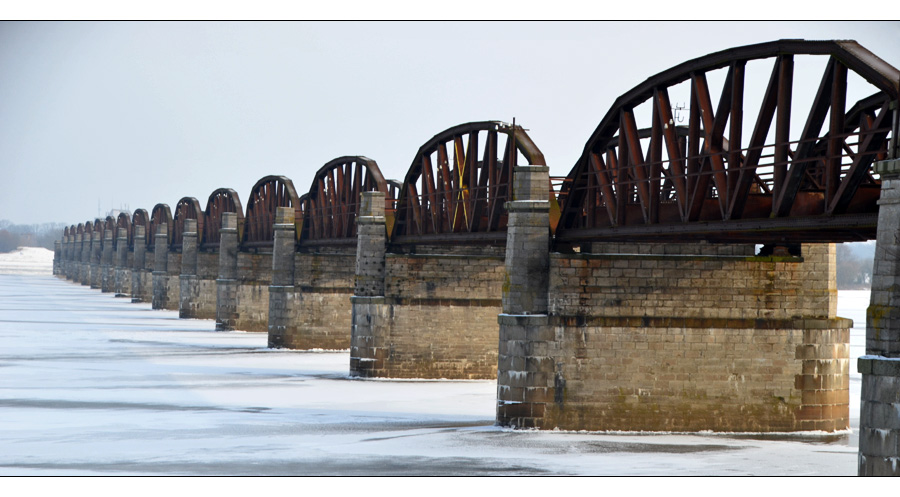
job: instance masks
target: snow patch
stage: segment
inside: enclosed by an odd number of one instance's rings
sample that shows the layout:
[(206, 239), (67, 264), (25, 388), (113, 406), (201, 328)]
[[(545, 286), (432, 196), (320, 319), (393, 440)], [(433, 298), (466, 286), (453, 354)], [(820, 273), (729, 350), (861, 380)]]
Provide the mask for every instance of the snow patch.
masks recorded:
[(7, 253), (0, 253), (0, 274), (29, 275), (52, 275), (54, 251), (39, 247), (20, 247), (14, 251)]

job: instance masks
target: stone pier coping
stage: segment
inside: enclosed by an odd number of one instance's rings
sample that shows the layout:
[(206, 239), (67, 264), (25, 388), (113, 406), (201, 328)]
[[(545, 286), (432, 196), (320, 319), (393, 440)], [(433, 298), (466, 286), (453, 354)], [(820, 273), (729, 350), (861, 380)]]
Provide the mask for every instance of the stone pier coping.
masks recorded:
[(375, 296), (371, 297), (361, 296), (351, 296), (350, 299), (352, 304), (376, 304), (376, 305), (385, 303), (385, 296)]
[(454, 254), (448, 254), (428, 253), (422, 254), (414, 253), (385, 253), (386, 258), (398, 258), (421, 259), (435, 259), (480, 260), (505, 261), (505, 255), (476, 255)]
[(550, 202), (547, 200), (516, 200), (506, 202), (506, 209), (510, 212), (535, 212), (542, 213), (549, 212), (550, 206)]
[(499, 308), (503, 305), (501, 299), (454, 298), (420, 298), (398, 297), (374, 296), (358, 296), (354, 295), (350, 297), (351, 303), (402, 306), (467, 307), (490, 307)]
[(358, 224), (385, 224), (386, 220), (385, 216), (357, 216), (356, 220)]
[(528, 314), (499, 314), (498, 319), (499, 324), (517, 325), (584, 326), (612, 327), (694, 328), (729, 329), (759, 329), (768, 330), (787, 329), (814, 330), (851, 329), (854, 321), (844, 318), (814, 318), (772, 319), (709, 318), (626, 316), (571, 316)]
[(859, 373), (880, 376), (885, 376), (900, 377), (900, 358), (887, 358), (882, 356), (872, 355), (866, 355), (858, 358), (857, 368)]
[(543, 314), (512, 314), (502, 313), (498, 315), (498, 323), (501, 325), (526, 326), (542, 326), (550, 324), (550, 316)]
[(880, 175), (885, 176), (896, 176), (900, 175), (900, 159), (890, 159), (888, 160), (875, 162), (873, 165), (874, 172)]
[(771, 262), (800, 263), (804, 262), (804, 258), (796, 256), (755, 256), (733, 255), (712, 255), (690, 254), (645, 254), (623, 253), (569, 253), (551, 252), (551, 258), (560, 259), (603, 260), (619, 260), (624, 259), (655, 260), (702, 261), (717, 261), (724, 260), (750, 262)]

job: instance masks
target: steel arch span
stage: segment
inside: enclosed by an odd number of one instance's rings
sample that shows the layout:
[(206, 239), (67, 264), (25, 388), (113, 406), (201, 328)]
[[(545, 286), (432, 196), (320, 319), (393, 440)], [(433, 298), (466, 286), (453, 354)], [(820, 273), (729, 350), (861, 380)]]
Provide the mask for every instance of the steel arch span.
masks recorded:
[(205, 248), (214, 248), (218, 246), (220, 240), (221, 218), (223, 213), (228, 212), (234, 213), (237, 217), (238, 235), (238, 240), (242, 238), (244, 223), (244, 216), (243, 207), (236, 191), (229, 188), (219, 188), (211, 193), (208, 199), (206, 208), (203, 213), (204, 221), (202, 228), (202, 238), (200, 242), (201, 246)]
[(485, 242), (505, 240), (507, 216), (504, 203), (511, 198), (513, 172), (521, 154), (529, 165), (546, 166), (543, 155), (522, 127), (495, 121), (465, 123), (448, 129), (436, 135), (419, 148), (399, 192), (391, 241), (395, 243), (434, 243)]
[[(871, 170), (872, 162), (886, 158), (898, 132), (896, 102), (900, 91), (900, 72), (854, 41), (782, 40), (726, 50), (691, 60), (657, 74), (618, 98), (591, 136), (561, 189), (562, 217), (555, 236), (561, 241), (599, 240), (618, 241), (706, 241), (768, 243), (829, 242), (874, 239), (881, 180)], [(795, 58), (811, 56), (825, 61), (817, 86), (804, 87), (794, 76)], [(686, 127), (677, 124), (669, 92), (682, 83), (689, 85), (690, 99)], [(848, 73), (858, 75), (871, 94), (847, 108)], [(768, 80), (759, 105), (749, 105), (744, 89), (752, 74)], [(714, 103), (707, 75), (721, 69), (725, 74), (718, 101)], [(815, 95), (810, 109), (794, 103), (797, 95)], [(791, 127), (791, 115), (803, 117), (803, 128)], [(634, 109), (650, 105), (643, 119)]]
[(330, 161), (320, 168), (315, 175), (308, 193), (301, 197), (303, 221), (300, 236), (301, 243), (335, 243), (342, 240), (352, 244), (356, 244), (357, 228), (356, 219), (359, 213), (361, 192), (378, 191), (385, 193), (386, 208), (393, 204), (390, 188), (374, 160), (361, 156), (343, 156)]

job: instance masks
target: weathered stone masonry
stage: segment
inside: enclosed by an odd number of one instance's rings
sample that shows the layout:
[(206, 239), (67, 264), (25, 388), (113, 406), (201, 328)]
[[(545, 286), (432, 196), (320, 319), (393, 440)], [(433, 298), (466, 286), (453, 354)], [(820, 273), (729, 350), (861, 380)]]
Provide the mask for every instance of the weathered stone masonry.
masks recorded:
[(271, 253), (260, 252), (245, 252), (240, 250), (238, 240), (237, 219), (235, 214), (227, 212), (222, 214), (222, 225), (219, 249), (219, 275), (217, 282), (216, 327), (221, 330), (268, 331), (268, 288), (271, 282), (272, 272), (272, 262)]
[(499, 297), (503, 283), (503, 253), (502, 248), (453, 246), (415, 246), (415, 253), (385, 253), (383, 197), (368, 193), (362, 208), (371, 210), (361, 216), (358, 242), (356, 295), (352, 299), (351, 375), (367, 377), (492, 379), (496, 377), (496, 317), (500, 309)]
[(115, 289), (116, 297), (126, 297), (130, 298), (131, 286), (131, 271), (129, 263), (128, 231), (124, 228), (118, 228), (117, 233), (117, 241), (115, 257)]
[[(832, 245), (804, 245), (802, 257), (754, 257), (752, 246), (692, 245), (594, 245), (592, 254), (551, 254), (547, 306), (542, 314), (539, 302), (513, 307), (499, 318), (498, 422), (504, 426), (595, 430), (752, 431), (843, 430), (849, 426), (849, 320), (836, 318), (835, 253)], [(531, 274), (514, 256), (506, 258), (508, 274)], [(510, 229), (509, 243), (514, 245), (517, 232)]]
[(196, 318), (198, 314), (199, 290), (198, 261), (198, 236), (196, 219), (187, 219), (184, 223), (184, 231), (182, 239), (181, 272), (179, 279), (180, 291), (178, 297), (180, 318)]
[(860, 475), (882, 476), (887, 475), (900, 476), (900, 237), (900, 158), (875, 163), (875, 172), (881, 175), (881, 192), (877, 232), (877, 239), (870, 302), (867, 312), (866, 339), (866, 355), (858, 359), (858, 371), (863, 374), (862, 383), (858, 471)]
[(114, 234), (113, 229), (104, 228), (102, 249), (100, 258), (101, 282), (100, 286), (102, 292), (107, 293), (114, 291), (115, 280), (115, 276), (113, 264), (113, 248)]
[(290, 207), (277, 208), (274, 240), (272, 284), (269, 288), (269, 317), (268, 321), (269, 347), (299, 349), (347, 349), (350, 345), (351, 310), (350, 298), (353, 294), (353, 286), (355, 255), (352, 247), (332, 247), (316, 246), (297, 250), (294, 210)]
[(132, 262), (131, 281), (131, 297), (133, 303), (148, 302), (152, 302), (152, 282), (149, 286), (146, 281), (152, 279), (147, 269), (146, 242), (145, 233), (146, 229), (145, 226), (134, 226), (134, 250)]
[(101, 256), (101, 248), (103, 233), (95, 227), (95, 229), (92, 233), (90, 255), (90, 274), (89, 281), (92, 289), (101, 289), (101, 272), (100, 268)]

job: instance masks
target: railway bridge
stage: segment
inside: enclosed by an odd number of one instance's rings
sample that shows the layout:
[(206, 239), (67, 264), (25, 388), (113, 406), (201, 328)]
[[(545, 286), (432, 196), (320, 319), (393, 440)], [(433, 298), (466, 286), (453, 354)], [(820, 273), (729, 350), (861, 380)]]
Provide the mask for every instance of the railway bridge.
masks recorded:
[(900, 235), (900, 149), (898, 145), (900, 72), (854, 41), (782, 40), (726, 50), (690, 60), (653, 76), (615, 100), (566, 177), (551, 177), (544, 156), (522, 127), (495, 121), (467, 123), (442, 131), (419, 148), (403, 181), (385, 180), (374, 160), (359, 156), (338, 158), (321, 167), (303, 196), (286, 176), (265, 176), (253, 188), (245, 210), (235, 191), (223, 187), (210, 195), (205, 210), (192, 196), (181, 199), (172, 212), (166, 204), (68, 227), (58, 247), (54, 270), (60, 276), (159, 308), (178, 309), (183, 318), (216, 318), (217, 328), (268, 332), (269, 347), (349, 349), (352, 377), (497, 378), (497, 423), (503, 426), (577, 430), (845, 431), (849, 426), (849, 321), (836, 316), (835, 242), (877, 239), (876, 260), (866, 334), (866, 354), (856, 366), (863, 374), (859, 474), (900, 474)]

